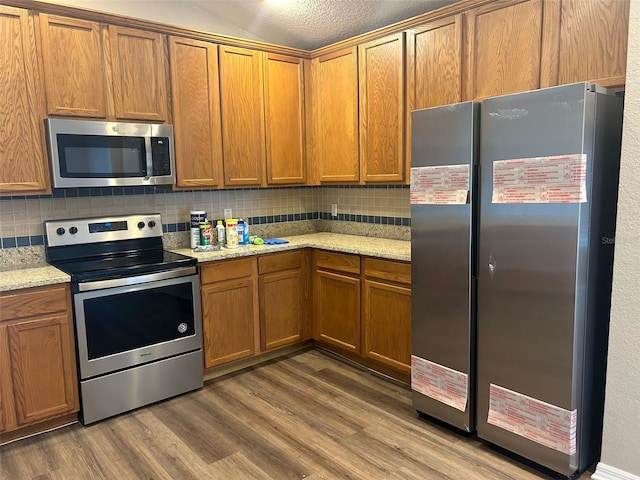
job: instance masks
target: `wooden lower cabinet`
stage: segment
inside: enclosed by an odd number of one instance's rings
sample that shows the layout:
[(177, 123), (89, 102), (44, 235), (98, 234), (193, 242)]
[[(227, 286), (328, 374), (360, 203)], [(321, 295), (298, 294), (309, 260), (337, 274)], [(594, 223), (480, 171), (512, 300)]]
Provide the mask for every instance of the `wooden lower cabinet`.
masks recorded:
[(315, 249), (311, 251), (303, 249), (208, 263), (201, 266), (201, 288), (205, 367), (209, 369), (308, 340), (312, 338), (321, 346), (335, 351), (367, 366), (406, 381), (410, 372), (411, 330), (411, 284), (409, 263)]
[(71, 308), (69, 287), (65, 284), (56, 286), (7, 292), (0, 295), (0, 402), (0, 430), (4, 433), (77, 412), (79, 408)]
[(314, 339), (332, 345), (351, 353), (360, 354), (361, 350), (360, 307), (360, 258), (356, 255), (336, 253), (316, 250), (314, 256)]
[(256, 258), (243, 259), (214, 262), (203, 266), (201, 272), (201, 287), (205, 368), (209, 368), (254, 355), (258, 349), (256, 345), (257, 333), (257, 313)]
[(411, 284), (409, 263), (317, 250), (314, 255), (314, 314), (313, 325), (314, 338), (321, 346), (331, 349), (371, 368), (407, 381), (410, 370), (411, 338)]
[(316, 275), (317, 321), (317, 333), (316, 338), (355, 353), (360, 353), (360, 280), (347, 275), (330, 272), (318, 271)]
[(409, 286), (401, 286), (385, 283), (381, 281), (365, 279), (363, 287), (363, 319), (364, 341), (363, 356), (375, 360), (406, 373), (410, 373), (411, 337), (411, 290)]
[(308, 293), (308, 278), (307, 251), (295, 251), (269, 255), (258, 258), (259, 270), (260, 340), (261, 350), (265, 351), (306, 340), (309, 336)]
[(411, 270), (410, 263), (391, 261), (367, 257), (363, 261), (363, 299), (362, 312), (363, 334), (363, 357), (367, 358), (406, 374), (410, 374), (411, 336)]
[(307, 305), (309, 296), (308, 277), (308, 251), (302, 250), (229, 260), (225, 260), (204, 264), (201, 269), (201, 288), (205, 368), (211, 368), (256, 355), (262, 352), (297, 343), (310, 338), (310, 324)]

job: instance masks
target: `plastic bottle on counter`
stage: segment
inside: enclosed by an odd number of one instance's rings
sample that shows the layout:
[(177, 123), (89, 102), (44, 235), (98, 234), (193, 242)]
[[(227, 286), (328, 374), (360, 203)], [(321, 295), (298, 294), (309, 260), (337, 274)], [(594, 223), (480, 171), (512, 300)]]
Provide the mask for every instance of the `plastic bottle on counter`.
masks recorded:
[(222, 220), (217, 220), (217, 223), (215, 229), (215, 244), (221, 247), (225, 245), (225, 228), (222, 222)]
[(243, 219), (239, 219), (238, 222), (238, 231), (239, 245), (248, 245), (248, 226)]
[(249, 220), (245, 221), (245, 225), (243, 230), (244, 238), (244, 244), (246, 245), (250, 244), (249, 236), (250, 238), (249, 231)]
[(237, 248), (239, 244), (238, 226), (237, 219), (226, 219), (226, 248)]

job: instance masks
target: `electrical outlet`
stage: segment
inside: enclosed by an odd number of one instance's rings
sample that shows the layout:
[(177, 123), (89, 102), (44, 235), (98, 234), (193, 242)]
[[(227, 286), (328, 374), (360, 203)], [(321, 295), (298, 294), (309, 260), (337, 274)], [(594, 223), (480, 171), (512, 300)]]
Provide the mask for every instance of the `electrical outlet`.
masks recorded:
[(228, 208), (229, 209), (224, 209), (224, 217), (225, 219), (229, 219), (232, 218), (232, 209)]
[(332, 204), (331, 213), (331, 214), (333, 217), (337, 217), (338, 215), (338, 213), (337, 204)]

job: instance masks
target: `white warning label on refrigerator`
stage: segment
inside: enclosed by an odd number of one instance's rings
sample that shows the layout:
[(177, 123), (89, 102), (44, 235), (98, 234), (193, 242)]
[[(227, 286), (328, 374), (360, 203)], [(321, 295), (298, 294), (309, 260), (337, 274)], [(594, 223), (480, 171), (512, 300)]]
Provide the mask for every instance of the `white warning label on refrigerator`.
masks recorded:
[(469, 190), (470, 168), (468, 164), (462, 165), (449, 165), (422, 167), (415, 167), (411, 168), (411, 179), (410, 204), (467, 204)]
[(495, 161), (493, 165), (493, 184), (492, 203), (582, 203), (587, 201), (586, 184), (587, 161), (586, 154), (567, 155)]
[(468, 384), (468, 375), (422, 358), (412, 355), (411, 358), (411, 388), (416, 391), (442, 403), (464, 412), (467, 406)]
[(569, 411), (547, 403), (518, 393), (490, 383), (490, 403), (487, 422), (537, 443), (567, 454), (572, 455), (576, 453), (576, 440), (577, 410)]

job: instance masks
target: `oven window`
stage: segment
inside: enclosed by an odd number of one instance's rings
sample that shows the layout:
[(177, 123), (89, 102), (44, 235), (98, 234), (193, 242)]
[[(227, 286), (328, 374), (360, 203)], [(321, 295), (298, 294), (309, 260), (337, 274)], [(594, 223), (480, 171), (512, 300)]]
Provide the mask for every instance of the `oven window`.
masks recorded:
[(146, 160), (145, 139), (141, 137), (126, 137), (114, 136), (57, 134), (57, 138), (61, 177), (82, 178), (105, 178), (142, 177), (146, 176)]
[(148, 346), (182, 337), (195, 335), (192, 284), (188, 282), (179, 284), (87, 299), (84, 300), (85, 320), (89, 360)]

